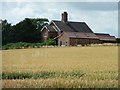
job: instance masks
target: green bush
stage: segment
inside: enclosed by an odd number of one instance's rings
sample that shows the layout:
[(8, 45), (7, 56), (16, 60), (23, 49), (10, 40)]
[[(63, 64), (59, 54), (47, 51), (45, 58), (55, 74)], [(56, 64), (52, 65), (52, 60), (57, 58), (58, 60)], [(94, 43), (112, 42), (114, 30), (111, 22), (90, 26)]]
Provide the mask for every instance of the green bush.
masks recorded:
[(12, 49), (18, 49), (31, 47), (32, 48), (37, 47), (38, 48), (43, 44), (39, 43), (29, 43), (23, 42), (19, 42), (17, 43), (10, 43), (3, 46), (2, 47), (3, 50)]
[(54, 45), (55, 44), (55, 40), (50, 38), (45, 42), (43, 43), (46, 45)]
[(9, 44), (2, 46), (2, 49), (6, 50), (9, 49), (15, 49), (16, 47), (16, 45), (12, 43), (9, 43)]
[(49, 39), (45, 42), (41, 43), (28, 43), (24, 42), (10, 43), (3, 46), (2, 47), (3, 50), (12, 49), (16, 49), (27, 48), (31, 47), (29, 48), (40, 48), (41, 46), (48, 45), (54, 45), (55, 41), (54, 39)]

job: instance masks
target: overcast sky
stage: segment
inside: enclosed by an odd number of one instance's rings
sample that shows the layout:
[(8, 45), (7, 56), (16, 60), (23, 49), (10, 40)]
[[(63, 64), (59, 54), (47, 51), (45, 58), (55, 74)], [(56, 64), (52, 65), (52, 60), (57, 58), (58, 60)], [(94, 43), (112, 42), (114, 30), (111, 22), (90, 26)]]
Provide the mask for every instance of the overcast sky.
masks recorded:
[[(32, 2), (23, 2), (23, 0), (12, 0), (12, 3), (11, 0), (4, 0), (2, 3), (2, 8), (0, 11), (1, 14), (2, 12), (2, 16), (0, 13), (0, 18), (5, 19), (7, 19), (9, 23), (12, 23), (13, 25), (17, 23), (25, 18), (47, 18), (50, 20), (48, 21), (55, 20), (61, 20), (61, 13), (65, 11), (69, 12), (68, 13), (69, 19), (69, 21), (86, 22), (89, 26), (94, 32), (107, 33), (111, 34), (112, 35), (116, 35), (114, 36), (118, 37), (118, 4), (117, 0), (108, 0), (111, 1), (116, 1), (114, 2), (92, 2), (97, 0), (84, 0), (84, 2), (47, 2), (49, 0), (42, 0), (46, 2), (41, 2), (37, 0), (36, 2), (31, 0), (30, 1)], [(91, 2), (85, 2), (86, 1), (93, 1)], [(108, 1), (106, 0), (100, 0), (103, 1)], [(56, 0), (52, 0), (54, 1)]]

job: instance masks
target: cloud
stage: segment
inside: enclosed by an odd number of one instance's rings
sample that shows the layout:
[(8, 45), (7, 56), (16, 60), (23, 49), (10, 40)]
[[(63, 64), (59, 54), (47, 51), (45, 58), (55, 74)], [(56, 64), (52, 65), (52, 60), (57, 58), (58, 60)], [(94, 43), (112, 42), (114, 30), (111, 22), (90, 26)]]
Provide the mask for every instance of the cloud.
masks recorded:
[(68, 6), (72, 6), (70, 5), (74, 6), (75, 9), (83, 10), (87, 10), (87, 11), (91, 10), (95, 11), (99, 10), (100, 11), (104, 11), (117, 10), (118, 8), (118, 3), (114, 2), (103, 2), (105, 3), (101, 2), (85, 2), (77, 3), (79, 2), (74, 2), (72, 3), (67, 3)]
[[(29, 3), (30, 4), (25, 4), (25, 6), (22, 5), (22, 8), (19, 4), (18, 6), (16, 3), (8, 3), (10, 4), (9, 6), (5, 5), (4, 9), (3, 7), (3, 12), (4, 16), (3, 14), (3, 19), (9, 19), (7, 20), (14, 22), (12, 23), (17, 23), (18, 22), (26, 17), (32, 17), (33, 16), (34, 18), (34, 12), (32, 11), (34, 11), (31, 4)], [(12, 7), (10, 6), (15, 4), (17, 5), (15, 6), (17, 7), (14, 7), (10, 8)], [(7, 8), (6, 9), (6, 7), (7, 7)]]
[(24, 19), (25, 18), (47, 18), (51, 21), (52, 20), (61, 20), (61, 14), (63, 11), (67, 11), (69, 14), (69, 20), (74, 21), (78, 21), (83, 22), (83, 21), (87, 23), (93, 31), (98, 32), (104, 32), (109, 33), (113, 35), (117, 36), (118, 32), (118, 23), (117, 16), (118, 18), (117, 7), (118, 9), (117, 3), (113, 2), (106, 2), (102, 3), (92, 2), (87, 3), (83, 2), (75, 3), (77, 2), (72, 3), (68, 2), (59, 2), (61, 3), (55, 2), (49, 3), (41, 2), (37, 3), (39, 2), (16, 2), (4, 2), (3, 5), (3, 15), (4, 13), (3, 19), (5, 19), (5, 18), (10, 22), (14, 24), (15, 24)]
[(118, 2), (120, 0), (98, 0), (100, 1), (96, 0), (73, 0), (75, 1), (71, 0), (0, 0), (3, 2)]
[(0, 12), (0, 19), (2, 19), (2, 3), (0, 3), (0, 9), (1, 7)]

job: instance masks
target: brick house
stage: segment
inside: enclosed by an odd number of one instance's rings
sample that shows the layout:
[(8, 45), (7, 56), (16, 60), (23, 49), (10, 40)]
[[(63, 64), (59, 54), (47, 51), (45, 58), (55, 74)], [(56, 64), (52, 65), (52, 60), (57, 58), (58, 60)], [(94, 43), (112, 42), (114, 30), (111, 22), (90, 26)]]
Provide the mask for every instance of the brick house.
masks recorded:
[(55, 39), (56, 43), (56, 45), (62, 46), (61, 45), (69, 46), (84, 45), (92, 44), (107, 43), (114, 43), (116, 42), (116, 38), (113, 36), (108, 35), (110, 34), (94, 33), (85, 22), (74, 22), (68, 21), (68, 16), (67, 12), (63, 12), (65, 13), (62, 13), (62, 16), (61, 21), (53, 20), (51, 21), (49, 25), (44, 26), (41, 30), (41, 38), (42, 42), (45, 42), (48, 38), (52, 38)]

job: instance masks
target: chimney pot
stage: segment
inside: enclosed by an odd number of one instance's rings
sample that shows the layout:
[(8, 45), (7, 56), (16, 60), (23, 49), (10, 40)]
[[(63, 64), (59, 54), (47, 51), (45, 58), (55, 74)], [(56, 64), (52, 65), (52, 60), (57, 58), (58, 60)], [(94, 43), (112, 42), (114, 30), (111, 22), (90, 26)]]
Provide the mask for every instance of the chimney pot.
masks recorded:
[(68, 20), (68, 16), (67, 12), (63, 12), (65, 13), (62, 13), (62, 19), (61, 17), (62, 21), (63, 22), (67, 22)]

